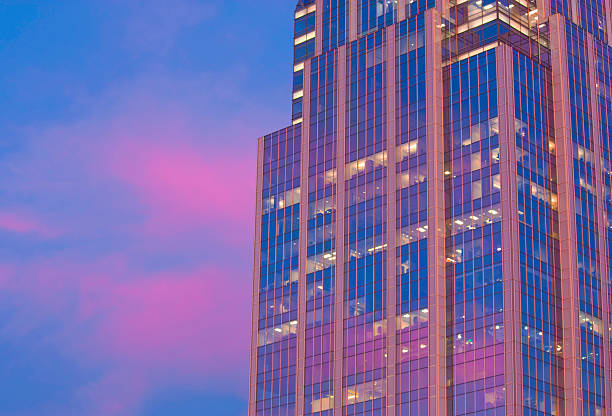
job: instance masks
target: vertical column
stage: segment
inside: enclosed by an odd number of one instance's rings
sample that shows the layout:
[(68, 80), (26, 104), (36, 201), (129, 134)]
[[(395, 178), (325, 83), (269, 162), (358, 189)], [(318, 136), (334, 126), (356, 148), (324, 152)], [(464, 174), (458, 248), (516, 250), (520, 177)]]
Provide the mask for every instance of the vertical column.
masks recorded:
[(522, 381), (521, 314), (521, 287), (519, 258), (516, 254), (519, 250), (518, 212), (517, 167), (515, 142), (514, 105), (513, 49), (505, 44), (500, 44), (497, 49), (498, 108), (499, 124), (500, 152), (501, 207), (502, 221), (502, 240), (503, 310), (504, 315), (505, 357), (506, 415), (517, 416), (522, 415), (522, 396), (523, 392)]
[(445, 254), (445, 219), (444, 180), (443, 176), (444, 164), (443, 113), (443, 86), (441, 52), (441, 32), (439, 28), (441, 21), (440, 13), (435, 9), (428, 9), (425, 13), (426, 86), (426, 97), (427, 182), (428, 264), (429, 354), (428, 372), (429, 376), (429, 416), (446, 416), (446, 386), (447, 381), (446, 370), (446, 302)]
[(571, 2), (572, 18), (572, 22), (577, 25), (580, 25), (580, 23), (578, 15), (578, 6), (577, 1), (579, 0), (569, 0), (570, 4)]
[(316, 20), (315, 27), (315, 56), (321, 55), (322, 53), (323, 26), (323, 11), (324, 9), (323, 0), (316, 0), (316, 4), (315, 19)]
[(344, 291), (345, 236), (345, 154), (346, 132), (346, 87), (347, 83), (346, 68), (347, 57), (346, 46), (338, 47), (337, 70), (337, 84), (338, 88), (337, 107), (337, 130), (338, 134), (337, 143), (337, 159), (336, 212), (336, 270), (334, 290), (334, 382), (333, 390), (334, 398), (334, 415), (342, 415), (343, 397), (344, 318)]
[(605, 385), (603, 386), (604, 396), (603, 406), (605, 410), (610, 411), (610, 405), (608, 401), (612, 395), (612, 387), (609, 373), (610, 363), (609, 350), (610, 352), (609, 309), (610, 301), (607, 290), (610, 279), (610, 272), (606, 262), (606, 235), (607, 231), (604, 200), (605, 191), (603, 181), (603, 165), (602, 146), (603, 142), (599, 106), (597, 71), (595, 43), (595, 37), (589, 33), (587, 37), (588, 59), (590, 74), (590, 91), (591, 113), (593, 129), (593, 146), (595, 173), (594, 183), (597, 197), (596, 205), (598, 237), (598, 248), (600, 255), (598, 269), (600, 273), (600, 292), (602, 308), (602, 347), (603, 353), (601, 357), (602, 367), (604, 371), (603, 377)]
[(449, 16), (449, 9), (450, 5), (449, 4), (449, 0), (436, 0), (436, 8), (442, 17), (443, 16)]
[(310, 96), (311, 74), (311, 60), (307, 60), (304, 64), (304, 82), (303, 113), (301, 151), (301, 159), (300, 204), (299, 249), (298, 308), (298, 334), (297, 357), (297, 398), (296, 396), (297, 415), (302, 416), (304, 413), (304, 384), (305, 350), (306, 310), (306, 296), (307, 284), (306, 280), (307, 264), (307, 235), (308, 199), (309, 143), (310, 119)]
[(386, 363), (387, 391), (386, 398), (387, 416), (396, 416), (396, 336), (397, 332), (396, 325), (396, 305), (397, 301), (396, 278), (396, 245), (397, 232), (396, 195), (396, 82), (396, 24), (386, 27), (386, 81), (387, 145), (387, 306), (386, 349), (387, 359)]
[(538, 19), (541, 23), (542, 22), (547, 20), (550, 14), (550, 6), (551, 0), (537, 0), (536, 4), (537, 4), (538, 15)]
[(612, 46), (612, 3), (609, 1), (604, 1), (604, 16), (606, 20), (606, 29), (607, 33), (608, 45)]
[(397, 22), (400, 22), (406, 19), (406, 6), (407, 0), (396, 0), (397, 12)]
[(262, 213), (263, 164), (264, 139), (261, 136), (257, 141), (257, 165), (255, 207), (255, 222), (254, 255), (253, 271), (252, 302), (251, 347), (250, 356), (249, 403), (248, 416), (256, 416), (257, 374), (257, 361), (259, 298), (260, 278), (261, 256), (261, 235)]
[(581, 379), (580, 334), (578, 324), (579, 308), (576, 242), (576, 229), (574, 221), (575, 208), (570, 113), (568, 65), (566, 42), (565, 20), (559, 15), (550, 17), (551, 52), (553, 83), (554, 131), (557, 150), (559, 217), (560, 262), (561, 269), (562, 291), (563, 354), (564, 372), (565, 415), (580, 415), (582, 411)]
[(357, 39), (358, 35), (358, 0), (348, 0), (349, 5), (348, 18), (348, 26), (349, 30), (348, 33), (348, 39), (347, 43), (351, 42)]

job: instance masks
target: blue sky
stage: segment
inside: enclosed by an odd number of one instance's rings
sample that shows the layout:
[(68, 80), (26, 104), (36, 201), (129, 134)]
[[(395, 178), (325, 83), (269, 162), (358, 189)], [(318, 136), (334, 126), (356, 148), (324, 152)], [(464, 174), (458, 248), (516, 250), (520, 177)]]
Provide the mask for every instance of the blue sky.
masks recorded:
[(247, 397), (254, 184), (256, 137), (288, 125), (290, 119), (291, 43), (293, 1), (225, 2), (203, 0), (7, 1), (0, 3), (0, 253), (0, 392), (0, 415), (168, 415), (245, 415)]

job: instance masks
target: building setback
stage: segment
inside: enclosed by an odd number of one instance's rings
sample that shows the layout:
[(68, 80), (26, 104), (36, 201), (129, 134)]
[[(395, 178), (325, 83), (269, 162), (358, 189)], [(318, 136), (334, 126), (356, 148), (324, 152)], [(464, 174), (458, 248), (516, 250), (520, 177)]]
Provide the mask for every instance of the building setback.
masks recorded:
[(611, 142), (612, 131), (612, 2), (603, 0), (299, 0), (295, 13), (292, 125), (258, 139), (257, 185), (249, 416), (473, 416), (612, 415), (612, 315), (610, 273), (612, 266)]

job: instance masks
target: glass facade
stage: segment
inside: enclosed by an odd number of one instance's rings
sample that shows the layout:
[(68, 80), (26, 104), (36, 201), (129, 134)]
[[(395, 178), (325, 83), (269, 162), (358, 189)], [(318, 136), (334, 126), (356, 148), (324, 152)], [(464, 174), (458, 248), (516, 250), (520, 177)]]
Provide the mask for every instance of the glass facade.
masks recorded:
[(322, 28), (322, 49), (324, 52), (345, 44), (346, 36), (346, 23), (347, 19), (346, 15), (347, 9), (345, 0), (325, 0), (323, 3)]
[(396, 321), (397, 393), (398, 415), (428, 415), (428, 367), (429, 333), (428, 287), (427, 206), (426, 107), (427, 103), (425, 77), (424, 15), (420, 14), (399, 24), (396, 34), (396, 135), (395, 139), (396, 151), (396, 209), (397, 217), (395, 225), (398, 236), (396, 254)]
[(582, 29), (568, 22), (566, 26), (571, 128), (572, 168), (574, 183), (574, 191), (577, 263), (579, 282), (580, 352), (582, 361), (581, 365), (583, 414), (588, 415), (602, 415), (604, 405), (602, 356), (603, 342), (600, 330), (602, 314), (601, 293), (601, 279), (599, 267), (599, 252), (597, 234), (597, 209), (598, 197), (596, 189), (594, 146), (595, 142), (591, 109), (590, 82), (590, 69), (586, 34)]
[[(612, 321), (612, 307), (610, 303), (612, 299), (612, 286), (609, 275), (612, 271), (612, 151), (612, 47), (596, 42), (597, 80), (599, 86), (597, 99), (599, 107), (599, 111), (601, 134), (602, 163), (599, 178), (601, 184), (600, 191), (603, 187), (603, 194), (599, 195), (604, 208), (602, 215), (604, 229), (603, 236), (604, 247), (600, 252), (600, 265), (609, 279), (602, 285), (603, 307), (604, 311), (607, 304), (607, 312), (608, 326)], [(606, 379), (612, 380), (612, 368), (609, 363), (612, 362), (612, 330), (608, 335), (608, 349), (604, 353), (604, 361), (608, 356), (608, 365), (604, 366)]]
[(517, 178), (520, 264), (521, 304), (521, 350), (523, 366), (523, 395), (526, 412), (541, 414), (561, 414), (563, 396), (562, 363), (561, 274), (559, 260), (559, 234), (555, 146), (552, 121), (552, 79), (550, 69), (518, 52), (513, 52), (514, 122)]
[(603, 41), (607, 40), (607, 25), (605, 13), (605, 0), (579, 0), (577, 3), (577, 10), (579, 11), (580, 17), (579, 21), (581, 26), (587, 30), (587, 31)]
[(337, 53), (332, 51), (319, 57), (313, 58), (310, 81), (310, 124), (308, 178), (308, 238), (307, 255), (306, 324), (305, 371), (304, 376), (305, 404), (304, 415), (331, 415), (331, 408), (333, 404), (333, 356), (336, 242), (335, 238), (337, 170), (336, 164), (337, 142), (337, 106), (336, 102), (337, 78)]
[(257, 412), (262, 414), (295, 415), (297, 347), (299, 236), (301, 145), (301, 128), (290, 127), (267, 136), (263, 140), (263, 170), (261, 234), (259, 289), (257, 351), (257, 394)]
[(575, 416), (603, 416), (612, 413), (612, 87), (611, 5), (608, 0), (437, 0), (299, 0), (294, 15), (291, 126), (258, 139), (258, 154), (252, 349), (249, 416)]
[(366, 34), (394, 23), (394, 14), (396, 7), (396, 2), (387, 0), (358, 0), (359, 28), (359, 32), (362, 34)]
[(504, 342), (501, 207), (499, 123), (497, 93), (496, 52), (492, 49), (451, 65), (446, 69), (447, 105), (445, 157), (448, 168), (445, 175), (447, 232), (447, 301), (449, 321), (448, 332), (452, 353), (447, 357), (452, 383), (449, 387), (449, 407), (454, 415), (470, 415), (486, 411), (488, 415), (505, 414)]
[(343, 405), (343, 413), (347, 415), (383, 415), (386, 404), (386, 300), (387, 278), (387, 189), (386, 78), (385, 49), (386, 43), (386, 31), (380, 30), (351, 43), (347, 48), (346, 105), (345, 187), (344, 284), (344, 314)]

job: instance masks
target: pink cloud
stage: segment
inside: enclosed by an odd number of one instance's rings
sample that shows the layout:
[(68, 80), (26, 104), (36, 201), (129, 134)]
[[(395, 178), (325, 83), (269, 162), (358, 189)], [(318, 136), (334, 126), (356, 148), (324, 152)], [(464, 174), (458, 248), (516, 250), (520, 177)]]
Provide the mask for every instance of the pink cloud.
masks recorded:
[(89, 264), (62, 259), (31, 265), (0, 267), (0, 287), (20, 306), (12, 321), (5, 326), (2, 336), (17, 339), (49, 320), (62, 323), (62, 329), (44, 342), (53, 344), (82, 365), (103, 365), (107, 370), (104, 377), (79, 391), (84, 400), (109, 415), (132, 414), (146, 395), (160, 386), (177, 381), (203, 385), (214, 378), (219, 385), (235, 386), (235, 378), (244, 376), (248, 368), (250, 285), (232, 268), (219, 269), (207, 267), (197, 269), (149, 273), (133, 269), (118, 256)]
[[(224, 365), (228, 365), (238, 357), (246, 344), (242, 343), (249, 337), (232, 335), (235, 322), (248, 322), (248, 308), (233, 305), (233, 299), (242, 299), (243, 303), (248, 303), (248, 289), (233, 287), (230, 282), (235, 281), (230, 270), (224, 272), (208, 269), (201, 269), (184, 274), (178, 273), (168, 273), (119, 283), (108, 280), (98, 280), (93, 289), (90, 283), (83, 288), (82, 297), (88, 300), (83, 306), (87, 316), (103, 317), (92, 336), (95, 344), (104, 345), (104, 356), (146, 366), (153, 365), (176, 369), (178, 364), (185, 371), (201, 371), (216, 365), (217, 360), (225, 361)], [(239, 326), (240, 330), (248, 334), (248, 328)]]
[[(174, 383), (198, 387), (213, 384), (242, 395), (246, 393), (251, 309), (250, 242), (252, 235), (255, 176), (255, 139), (246, 139), (237, 147), (192, 120), (184, 108), (138, 97), (107, 114), (35, 135), (40, 138), (28, 154), (11, 162), (18, 169), (14, 189), (23, 198), (38, 195), (38, 213), (45, 213), (62, 231), (61, 254), (54, 245), (49, 252), (19, 264), (0, 265), (0, 288), (13, 303), (10, 318), (0, 329), (1, 338), (18, 341), (42, 327), (53, 327), (39, 342), (56, 347), (79, 367), (103, 369), (104, 377), (84, 386), (77, 392), (92, 414), (116, 415), (137, 413), (140, 402), (156, 388)], [(33, 216), (0, 213), (0, 228), (22, 233), (39, 233), (46, 228)], [(228, 262), (229, 254), (214, 259), (210, 254), (231, 250), (236, 262)], [(152, 253), (161, 253), (159, 264), (150, 260)], [(229, 122), (229, 129), (242, 130), (243, 126)], [(254, 137), (245, 130), (240, 132), (236, 137)], [(192, 257), (196, 250), (202, 250), (202, 257)], [(201, 238), (194, 243), (193, 234)]]
[(203, 149), (184, 143), (179, 147), (171, 142), (163, 143), (121, 142), (117, 147), (110, 161), (111, 172), (119, 179), (131, 187), (147, 204), (155, 209), (155, 214), (175, 223), (191, 224), (205, 222), (214, 223), (220, 221), (230, 224), (243, 226), (251, 223), (252, 202), (254, 198), (254, 175), (255, 167), (252, 159), (238, 153), (224, 153), (204, 155)]
[[(144, 96), (137, 96), (122, 105), (120, 114), (114, 113), (102, 118), (51, 129), (44, 135), (46, 139), (32, 147), (35, 161), (16, 159), (13, 164), (21, 169), (18, 184), (21, 193), (31, 196), (33, 185), (39, 191), (79, 203), (93, 200), (91, 206), (81, 205), (82, 209), (72, 215), (56, 214), (55, 223), (67, 233), (81, 233), (99, 228), (105, 233), (117, 225), (104, 223), (113, 217), (120, 217), (117, 231), (138, 235), (147, 239), (176, 238), (199, 233), (212, 235), (218, 244), (243, 245), (251, 239), (254, 220), (256, 138), (247, 140), (239, 146), (229, 144), (216, 133), (199, 126), (182, 107), (156, 103)], [(242, 131), (241, 136), (250, 137), (249, 131)], [(102, 211), (95, 217), (91, 214), (98, 210)], [(132, 219), (129, 223), (120, 218)], [(75, 209), (68, 204), (67, 210)], [(48, 204), (48, 198), (41, 203)]]
[(0, 230), (4, 230), (12, 233), (21, 234), (38, 234), (44, 236), (49, 236), (53, 234), (51, 230), (37, 221), (29, 217), (11, 212), (0, 212)]
[[(50, 316), (68, 318), (62, 322), (76, 327), (84, 322), (96, 322), (89, 334), (94, 345), (104, 346), (104, 348), (94, 348), (101, 356), (150, 363), (154, 361), (161, 364), (166, 360), (177, 360), (170, 353), (181, 349), (183, 359), (198, 359), (201, 365), (214, 364), (208, 357), (209, 351), (205, 347), (220, 348), (214, 353), (231, 360), (246, 338), (240, 334), (224, 339), (234, 330), (227, 324), (248, 321), (250, 284), (241, 284), (236, 271), (229, 267), (225, 270), (210, 268), (149, 274), (132, 270), (119, 260), (111, 259), (89, 264), (76, 264), (65, 260), (19, 267), (4, 265), (0, 268), (0, 282), (4, 282), (4, 289), (20, 297), (26, 297), (35, 302), (42, 318)], [(208, 330), (223, 331), (215, 333)], [(248, 327), (239, 329), (248, 331)]]
[[(155, 237), (194, 232), (203, 228), (213, 233), (218, 242), (243, 245), (251, 236), (253, 221), (255, 190), (255, 138), (250, 146), (236, 149), (229, 147), (219, 138), (210, 136), (198, 129), (179, 111), (169, 111), (161, 117), (155, 110), (146, 120), (117, 118), (104, 133), (104, 149), (91, 149), (94, 162), (90, 174), (102, 180), (111, 178), (120, 183), (130, 196), (136, 198), (145, 209), (144, 234)], [(152, 120), (163, 119), (163, 124)]]

